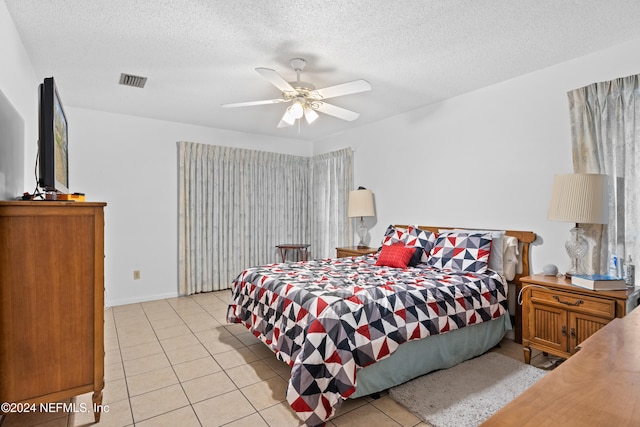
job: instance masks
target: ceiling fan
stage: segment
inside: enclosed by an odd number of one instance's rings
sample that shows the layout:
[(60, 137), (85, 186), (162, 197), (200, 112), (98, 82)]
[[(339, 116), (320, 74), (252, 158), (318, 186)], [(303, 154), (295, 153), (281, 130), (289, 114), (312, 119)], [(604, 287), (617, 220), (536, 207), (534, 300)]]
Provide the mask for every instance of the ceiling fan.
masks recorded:
[(300, 80), (300, 74), (306, 64), (306, 60), (299, 58), (295, 58), (290, 61), (292, 68), (296, 71), (297, 77), (296, 82), (288, 82), (274, 70), (267, 68), (255, 68), (257, 72), (282, 92), (282, 97), (274, 99), (226, 104), (221, 105), (226, 108), (281, 103), (286, 102), (290, 103), (277, 127), (293, 126), (296, 121), (304, 116), (307, 122), (311, 124), (319, 117), (318, 112), (330, 115), (348, 121), (353, 121), (359, 117), (359, 113), (330, 104), (324, 101), (330, 98), (371, 90), (371, 85), (365, 80), (357, 80), (320, 89), (316, 89), (314, 85)]

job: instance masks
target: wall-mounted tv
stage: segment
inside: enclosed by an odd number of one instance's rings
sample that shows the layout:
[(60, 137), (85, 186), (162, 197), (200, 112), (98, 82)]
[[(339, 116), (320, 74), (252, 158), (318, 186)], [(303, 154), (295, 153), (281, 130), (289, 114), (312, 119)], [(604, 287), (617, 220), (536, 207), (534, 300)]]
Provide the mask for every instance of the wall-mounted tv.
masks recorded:
[(46, 192), (69, 193), (68, 154), (68, 124), (61, 100), (53, 77), (45, 78), (39, 89), (39, 134), (38, 157), (39, 168), (38, 185)]

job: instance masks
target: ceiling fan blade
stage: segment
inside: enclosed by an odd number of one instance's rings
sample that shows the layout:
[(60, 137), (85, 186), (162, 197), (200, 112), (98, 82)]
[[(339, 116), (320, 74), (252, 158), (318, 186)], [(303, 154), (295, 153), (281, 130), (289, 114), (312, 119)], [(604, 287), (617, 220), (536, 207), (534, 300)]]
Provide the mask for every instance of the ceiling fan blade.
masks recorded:
[(273, 104), (284, 102), (288, 102), (284, 99), (280, 98), (278, 99), (264, 100), (236, 103), (224, 104), (220, 105), (225, 108), (239, 107), (250, 106), (258, 105)]
[(349, 121), (352, 121), (358, 118), (360, 114), (353, 111), (342, 108), (328, 103), (322, 102), (316, 110), (325, 114), (331, 115), (338, 118)]
[(282, 77), (274, 70), (266, 68), (256, 68), (255, 70), (260, 74), (267, 80), (283, 92), (295, 92), (295, 89)]
[(353, 81), (316, 90), (313, 92), (319, 94), (322, 99), (326, 99), (334, 97), (367, 91), (371, 90), (371, 84), (365, 80), (360, 79)]

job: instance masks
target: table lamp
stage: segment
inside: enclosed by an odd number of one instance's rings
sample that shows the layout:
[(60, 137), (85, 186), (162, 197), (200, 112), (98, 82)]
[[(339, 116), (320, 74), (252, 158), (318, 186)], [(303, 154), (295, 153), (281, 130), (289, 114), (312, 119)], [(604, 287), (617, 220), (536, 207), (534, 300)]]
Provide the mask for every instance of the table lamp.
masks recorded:
[(607, 175), (597, 174), (564, 174), (555, 176), (548, 216), (548, 220), (572, 222), (576, 224), (570, 231), (571, 235), (565, 244), (565, 248), (572, 262), (571, 270), (566, 273), (568, 277), (579, 273), (579, 262), (588, 250), (588, 243), (584, 237), (584, 230), (578, 227), (578, 223), (591, 224), (606, 224), (608, 220), (608, 210)]
[(350, 191), (348, 203), (348, 218), (360, 217), (360, 221), (358, 231), (360, 237), (360, 241), (357, 248), (367, 248), (367, 246), (364, 242), (367, 232), (367, 228), (364, 221), (364, 217), (371, 217), (375, 216), (375, 212), (372, 191), (364, 188), (365, 187), (361, 187), (357, 190)]

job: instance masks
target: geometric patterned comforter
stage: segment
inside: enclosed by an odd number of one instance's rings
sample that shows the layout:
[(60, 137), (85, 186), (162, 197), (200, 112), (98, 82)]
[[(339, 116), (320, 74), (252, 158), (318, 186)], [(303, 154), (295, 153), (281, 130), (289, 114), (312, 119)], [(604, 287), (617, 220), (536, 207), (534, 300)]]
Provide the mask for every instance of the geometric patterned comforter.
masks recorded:
[(232, 323), (242, 323), (271, 349), (279, 359), (293, 367), (286, 398), (292, 408), (308, 426), (321, 425), (332, 416), (343, 401), (356, 390), (358, 369), (389, 356), (403, 343), (498, 318), (507, 311), (506, 288), (499, 274), (489, 270), (483, 274), (434, 269), (424, 264), (404, 269), (375, 266), (377, 254), (360, 257), (314, 260), (305, 262), (276, 264), (250, 268), (242, 272), (233, 283), (232, 298), (226, 319)]

